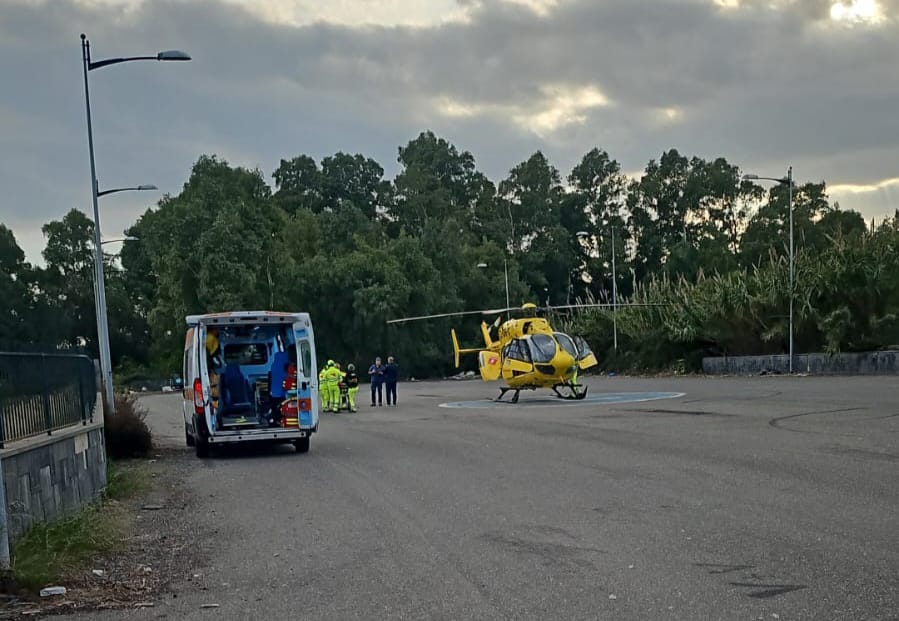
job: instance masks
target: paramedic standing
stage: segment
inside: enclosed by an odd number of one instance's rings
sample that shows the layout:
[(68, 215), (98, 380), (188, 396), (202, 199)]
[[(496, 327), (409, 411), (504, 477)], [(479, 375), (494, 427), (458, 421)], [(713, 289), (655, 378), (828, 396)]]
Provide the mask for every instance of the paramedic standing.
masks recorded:
[(386, 385), (387, 401), (388, 406), (392, 405), (396, 407), (397, 403), (396, 393), (399, 371), (398, 365), (396, 364), (393, 356), (388, 356), (387, 364), (384, 369), (384, 380)]
[(380, 357), (377, 357), (369, 369), (368, 373), (371, 380), (371, 407), (376, 406), (375, 399), (377, 394), (377, 405), (382, 407), (382, 388), (384, 376), (384, 369)]
[(326, 385), (328, 392), (328, 398), (331, 410), (334, 413), (339, 412), (339, 403), (340, 399), (339, 390), (339, 385), (341, 377), (341, 372), (333, 360), (329, 360), (325, 373)]
[(337, 392), (337, 407), (333, 411), (337, 414), (342, 406), (343, 402), (343, 394), (342, 392), (345, 387), (344, 379), (345, 381), (346, 372), (342, 370), (340, 363), (335, 362), (335, 367), (338, 371)]
[(344, 380), (347, 387), (347, 395), (349, 411), (353, 413), (357, 412), (355, 398), (359, 389), (358, 382), (358, 377), (353, 363), (348, 364)]
[(322, 411), (328, 411), (330, 404), (330, 395), (328, 373), (329, 366), (333, 362), (329, 361), (320, 372), (319, 375), (319, 384), (322, 407)]

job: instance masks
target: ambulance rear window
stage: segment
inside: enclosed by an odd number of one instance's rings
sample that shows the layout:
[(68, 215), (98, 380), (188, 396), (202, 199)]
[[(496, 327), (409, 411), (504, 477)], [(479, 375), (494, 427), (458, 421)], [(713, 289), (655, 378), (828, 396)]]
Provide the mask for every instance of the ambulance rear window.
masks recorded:
[(240, 365), (259, 365), (267, 363), (268, 357), (268, 348), (266, 344), (260, 343), (237, 343), (233, 344), (227, 344), (224, 349), (224, 357), (226, 364), (231, 363), (236, 363)]

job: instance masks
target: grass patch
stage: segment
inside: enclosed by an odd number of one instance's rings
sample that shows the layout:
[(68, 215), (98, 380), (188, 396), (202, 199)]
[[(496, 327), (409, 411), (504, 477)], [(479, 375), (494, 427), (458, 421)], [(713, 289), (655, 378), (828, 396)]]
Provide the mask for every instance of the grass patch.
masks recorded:
[(57, 522), (36, 524), (14, 544), (11, 555), (11, 565), (12, 577), (19, 588), (27, 592), (35, 592), (60, 580), (67, 572), (83, 569), (98, 555), (114, 551), (121, 544), (131, 518), (119, 501), (135, 496), (148, 487), (149, 479), (146, 472), (138, 465), (108, 463), (107, 473), (108, 485), (102, 501), (86, 507), (76, 515)]
[(112, 461), (107, 461), (107, 484), (103, 494), (105, 499), (117, 501), (129, 499), (145, 491), (150, 487), (149, 475), (140, 462), (132, 464)]

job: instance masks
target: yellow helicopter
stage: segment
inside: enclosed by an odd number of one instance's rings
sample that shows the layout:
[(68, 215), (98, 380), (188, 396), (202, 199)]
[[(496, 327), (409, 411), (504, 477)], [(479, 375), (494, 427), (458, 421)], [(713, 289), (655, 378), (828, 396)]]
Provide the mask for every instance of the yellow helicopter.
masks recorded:
[[(485, 345), (483, 349), (461, 349), (455, 331), (451, 329), (455, 366), (459, 368), (460, 354), (477, 354), (481, 379), (487, 382), (503, 379), (507, 385), (501, 387), (497, 401), (501, 401), (507, 392), (515, 391), (511, 401), (517, 404), (521, 390), (551, 389), (558, 398), (579, 400), (586, 397), (587, 387), (576, 382), (577, 372), (598, 365), (595, 355), (582, 337), (573, 337), (553, 329), (547, 319), (536, 316), (537, 306), (527, 302), (520, 308), (523, 317), (501, 321), (501, 314), (491, 326), (483, 321), (481, 327)], [(391, 320), (386, 323), (400, 323), (418, 320), (472, 314), (488, 314), (501, 313), (520, 309), (496, 309), (492, 310), (440, 314)], [(490, 336), (493, 329), (497, 329), (497, 339)]]

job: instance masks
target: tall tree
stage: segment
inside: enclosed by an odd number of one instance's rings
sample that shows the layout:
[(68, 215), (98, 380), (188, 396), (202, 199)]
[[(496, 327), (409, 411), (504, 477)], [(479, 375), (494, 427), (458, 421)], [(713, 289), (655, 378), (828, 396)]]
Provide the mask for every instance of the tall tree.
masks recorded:
[(575, 234), (582, 230), (590, 235), (580, 241), (584, 250), (583, 268), (590, 281), (578, 278), (575, 294), (580, 297), (590, 293), (595, 299), (609, 299), (612, 288), (612, 253), (614, 247), (618, 292), (624, 296), (630, 293), (629, 263), (627, 253), (627, 247), (630, 236), (624, 215), (624, 206), (627, 188), (627, 179), (621, 172), (619, 163), (604, 151), (594, 148), (583, 157), (580, 163), (575, 166), (568, 178), (571, 191), (567, 198), (570, 207), (566, 210), (572, 220), (566, 227)]
[(163, 198), (156, 209), (146, 212), (140, 222), (141, 247), (149, 256), (160, 287), (149, 317), (156, 341), (167, 351), (177, 350), (185, 316), (192, 313), (238, 308), (263, 310), (271, 305), (275, 296), (273, 271), (275, 234), (285, 219), (284, 211), (274, 208), (270, 189), (265, 183), (260, 172), (232, 166), (214, 157), (201, 156), (194, 166), (190, 178), (178, 196)]
[(492, 197), (493, 185), (476, 169), (474, 158), (469, 152), (459, 152), (455, 146), (429, 132), (424, 132), (404, 147), (400, 147), (398, 161), (403, 166), (395, 181), (395, 197), (389, 211), (390, 218), (403, 230), (411, 234), (420, 234), (431, 220), (444, 221), (452, 218), (463, 230), (475, 231), (475, 215), (481, 205)]
[(326, 206), (334, 210), (351, 206), (356, 208), (369, 219), (373, 220), (386, 209), (390, 196), (390, 184), (383, 179), (384, 170), (377, 162), (360, 154), (350, 155), (340, 152), (333, 156), (322, 159), (321, 182), (322, 200)]
[(322, 185), (323, 183), (322, 174), (314, 159), (306, 155), (302, 155), (289, 160), (281, 160), (279, 167), (272, 175), (277, 190), (274, 196), (277, 205), (290, 215), (301, 209), (307, 209), (317, 213), (327, 206), (324, 198)]
[[(70, 346), (84, 346), (98, 356), (93, 267), (94, 263), (93, 235), (94, 223), (81, 211), (72, 208), (60, 221), (51, 221), (43, 226), (42, 230), (47, 240), (43, 255), (46, 264), (42, 274), (42, 288), (50, 307), (54, 310), (59, 322), (55, 327), (64, 343)], [(112, 272), (114, 268), (107, 264), (107, 272)]]
[(0, 342), (9, 343), (17, 341), (32, 341), (33, 335), (29, 312), (31, 304), (28, 279), (30, 267), (25, 261), (24, 253), (18, 244), (12, 231), (4, 225), (0, 223), (0, 297), (4, 302), (0, 311)]
[[(777, 184), (769, 190), (766, 201), (750, 219), (741, 240), (740, 249), (743, 263), (748, 266), (757, 265), (768, 258), (772, 252), (781, 255), (788, 255), (789, 243), (789, 221), (790, 217), (788, 189), (785, 184)], [(833, 210), (827, 199), (824, 183), (807, 183), (794, 188), (792, 205), (793, 211), (794, 251), (798, 253), (807, 250), (820, 250), (825, 243), (825, 229), (816, 223)], [(834, 222), (833, 216), (827, 220), (828, 226)]]

